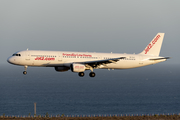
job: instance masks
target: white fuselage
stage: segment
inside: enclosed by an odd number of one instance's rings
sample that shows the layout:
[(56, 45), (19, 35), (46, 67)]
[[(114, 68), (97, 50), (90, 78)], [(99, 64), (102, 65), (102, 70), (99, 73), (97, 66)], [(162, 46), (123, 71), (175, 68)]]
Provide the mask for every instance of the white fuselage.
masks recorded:
[(80, 52), (58, 51), (43, 51), (31, 50), (21, 51), (14, 54), (12, 55), (14, 56), (9, 57), (7, 61), (12, 64), (24, 66), (26, 70), (22, 73), (25, 75), (27, 74), (27, 67), (29, 66), (50, 67), (54, 67), (56, 71), (61, 72), (67, 71), (71, 69), (72, 72), (78, 72), (80, 77), (84, 77), (84, 71), (87, 70), (91, 70), (90, 74), (88, 75), (91, 77), (95, 77), (95, 72), (94, 74), (93, 69), (127, 69), (145, 66), (158, 63), (161, 62), (165, 61), (170, 58), (168, 57), (160, 57), (159, 55), (164, 36), (164, 33), (158, 33), (147, 46), (140, 54), (127, 54), (105, 53), (100, 53), (84, 52)]
[[(10, 56), (12, 57), (8, 58), (8, 62), (12, 64), (24, 66), (30, 66), (49, 67), (57, 67), (64, 66), (71, 67), (69, 66), (73, 63), (79, 63), (90, 61), (103, 60), (108, 59), (121, 57), (125, 57), (125, 58), (118, 61), (117, 62), (104, 65), (101, 65), (97, 68), (106, 69), (126, 69), (140, 67), (149, 65), (154, 64), (165, 61), (167, 59), (157, 60), (148, 60), (150, 59), (157, 58), (157, 56), (149, 56), (145, 55), (137, 54), (126, 54), (106, 53), (99, 53), (85, 52), (81, 52), (53, 51), (42, 51), (28, 50), (26, 51), (21, 51), (16, 53), (16, 54), (20, 54), (20, 56)], [(161, 57), (158, 56), (160, 59)]]

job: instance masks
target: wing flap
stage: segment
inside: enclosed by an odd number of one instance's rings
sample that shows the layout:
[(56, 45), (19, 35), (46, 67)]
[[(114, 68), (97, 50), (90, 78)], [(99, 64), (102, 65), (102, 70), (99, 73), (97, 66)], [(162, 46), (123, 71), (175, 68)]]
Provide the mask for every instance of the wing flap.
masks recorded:
[(102, 60), (90, 61), (84, 62), (80, 62), (78, 63), (89, 65), (87, 66), (96, 67), (99, 65), (107, 65), (105, 64), (115, 63), (119, 61), (120, 59), (124, 59), (126, 57), (118, 57), (120, 58), (115, 58)]

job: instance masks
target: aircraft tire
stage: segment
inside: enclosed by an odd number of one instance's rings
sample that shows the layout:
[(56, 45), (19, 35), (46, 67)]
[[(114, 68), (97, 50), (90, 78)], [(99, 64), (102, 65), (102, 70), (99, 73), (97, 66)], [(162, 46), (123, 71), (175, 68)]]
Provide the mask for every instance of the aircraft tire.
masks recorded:
[(23, 74), (26, 75), (27, 73), (27, 71), (24, 71)]
[(94, 72), (90, 72), (89, 76), (91, 77), (95, 77), (96, 74)]
[(84, 72), (79, 72), (78, 76), (79, 75), (81, 77), (83, 77), (85, 75)]

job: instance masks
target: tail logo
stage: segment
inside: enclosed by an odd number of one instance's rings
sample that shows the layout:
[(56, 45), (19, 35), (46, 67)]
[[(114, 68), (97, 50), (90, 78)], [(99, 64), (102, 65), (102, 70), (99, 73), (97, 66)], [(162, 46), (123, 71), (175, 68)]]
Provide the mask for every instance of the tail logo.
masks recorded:
[(154, 46), (161, 36), (160, 35), (156, 36), (156, 37), (145, 49), (145, 54), (147, 54), (153, 46)]

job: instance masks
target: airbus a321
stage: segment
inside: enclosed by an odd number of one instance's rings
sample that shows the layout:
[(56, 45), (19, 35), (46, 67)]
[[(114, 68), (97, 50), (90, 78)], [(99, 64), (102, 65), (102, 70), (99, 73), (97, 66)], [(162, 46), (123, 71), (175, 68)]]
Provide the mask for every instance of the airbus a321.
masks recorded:
[(84, 52), (80, 52), (58, 51), (47, 51), (27, 50), (14, 53), (12, 56), (7, 59), (8, 62), (12, 64), (17, 65), (24, 66), (25, 70), (23, 73), (25, 75), (27, 74), (27, 70), (28, 66), (50, 67), (54, 67), (56, 71), (61, 72), (67, 71), (70, 70), (77, 73), (81, 77), (85, 76), (84, 71), (86, 70), (90, 70), (89, 76), (91, 77), (95, 77), (95, 72), (94, 74), (93, 69), (127, 69), (140, 67), (154, 64), (162, 62), (170, 58), (168, 57), (163, 57), (159, 56), (164, 36), (164, 33), (158, 33), (142, 52), (138, 54), (130, 54), (108, 53), (102, 53)]

